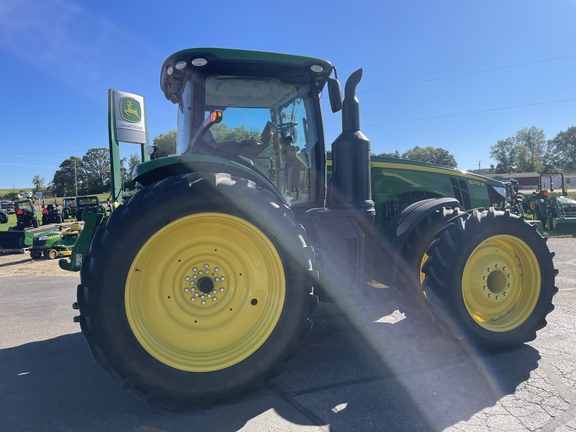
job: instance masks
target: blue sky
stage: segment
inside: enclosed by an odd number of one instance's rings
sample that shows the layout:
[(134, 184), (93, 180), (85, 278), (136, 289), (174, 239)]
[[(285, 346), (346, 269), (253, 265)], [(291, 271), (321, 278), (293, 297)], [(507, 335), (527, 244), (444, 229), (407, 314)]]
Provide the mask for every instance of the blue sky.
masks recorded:
[[(361, 111), (361, 129), (371, 141), (373, 153), (405, 151), (416, 146), (442, 147), (452, 153), (463, 170), (490, 166), (489, 147), (526, 127), (536, 126), (543, 129), (548, 139), (576, 124), (576, 3), (572, 0), (394, 0), (369, 0), (361, 2), (303, 1), (268, 3), (254, 0), (209, 2), (184, 1), (156, 2), (125, 1), (3, 0), (0, 4), (0, 188), (32, 187), (33, 176), (40, 175), (49, 184), (60, 163), (70, 156), (83, 156), (89, 148), (108, 146), (107, 121), (107, 90), (112, 88), (145, 96), (150, 139), (176, 128), (176, 108), (165, 99), (159, 87), (159, 69), (167, 56), (184, 48), (208, 46), (282, 52), (326, 58), (336, 66), (342, 84), (353, 70), (364, 68), (363, 79), (358, 88)], [(338, 135), (342, 119), (325, 108), (325, 129), (330, 142)], [(137, 146), (122, 144), (123, 154), (137, 153)]]

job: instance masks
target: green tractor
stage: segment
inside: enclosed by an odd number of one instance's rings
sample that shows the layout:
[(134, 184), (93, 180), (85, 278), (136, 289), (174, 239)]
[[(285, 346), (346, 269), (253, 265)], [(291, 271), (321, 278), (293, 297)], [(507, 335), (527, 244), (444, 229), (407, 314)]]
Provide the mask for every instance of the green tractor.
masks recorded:
[(76, 217), (77, 221), (82, 221), (83, 212), (87, 209), (99, 207), (100, 203), (98, 196), (82, 196), (80, 197), (76, 197)]
[[(565, 233), (572, 233), (576, 232), (576, 200), (569, 197), (564, 181), (564, 176), (561, 172), (560, 173), (544, 174), (540, 176), (538, 188), (527, 200), (525, 206), (526, 210), (532, 214), (534, 219), (540, 220), (545, 227), (549, 230)], [(553, 176), (560, 176), (561, 180), (561, 185), (560, 192), (554, 192)], [(548, 177), (550, 186), (550, 190), (544, 189), (542, 179)]]
[(63, 199), (62, 208), (62, 215), (63, 219), (65, 219), (76, 218), (77, 214), (77, 209), (76, 198), (65, 198)]
[[(220, 400), (234, 400), (240, 393), (257, 388), (282, 368), (282, 363), (296, 351), (318, 301), (318, 296), (359, 300), (373, 278), (387, 281), (415, 316), (430, 316), (450, 335), (478, 347), (506, 349), (534, 339), (553, 307), (555, 268), (545, 239), (524, 218), (504, 209), (505, 192), (497, 190), (488, 181), (451, 172), (446, 186), (430, 194), (411, 186), (424, 168), (406, 164), (402, 175), (386, 174), (385, 167), (390, 161), (370, 159), (370, 142), (360, 130), (360, 114), (356, 91), (363, 71), (358, 70), (347, 79), (343, 98), (333, 65), (321, 59), (283, 54), (207, 48), (175, 52), (162, 66), (160, 84), (167, 99), (178, 106), (178, 155), (145, 161), (134, 169), (133, 178), (142, 188), (108, 216), (102, 205), (83, 211), (84, 228), (69, 259), (59, 261), (62, 268), (82, 273), (75, 306), (81, 312), (77, 319), (96, 360), (120, 386), (144, 400), (164, 406), (207, 405)], [(332, 112), (342, 112), (342, 132), (331, 146), (330, 177), (320, 98), (326, 89)], [(483, 189), (490, 208), (474, 208), (473, 191)], [(121, 116), (130, 120), (138, 103), (131, 101)], [(118, 166), (119, 156), (111, 150), (111, 166)], [(407, 190), (399, 194), (394, 191), (402, 181)]]
[(58, 226), (55, 229), (43, 232), (35, 236), (29, 251), (31, 258), (35, 260), (43, 257), (50, 259), (66, 257), (70, 256), (81, 229), (79, 223), (73, 223), (70, 227)]

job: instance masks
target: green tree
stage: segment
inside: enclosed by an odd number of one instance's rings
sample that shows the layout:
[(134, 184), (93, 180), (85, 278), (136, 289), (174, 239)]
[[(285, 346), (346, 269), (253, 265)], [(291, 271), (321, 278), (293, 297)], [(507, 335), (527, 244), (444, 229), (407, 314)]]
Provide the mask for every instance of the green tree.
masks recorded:
[(153, 145), (157, 148), (156, 152), (154, 155), (155, 158), (159, 157), (163, 157), (176, 154), (177, 152), (177, 134), (176, 130), (172, 130), (172, 131), (156, 136), (153, 141)]
[(401, 158), (401, 156), (397, 149), (395, 152), (391, 153), (382, 153), (375, 155), (377, 156), (393, 158)]
[(34, 190), (35, 192), (43, 190), (45, 187), (45, 179), (39, 176), (40, 175), (35, 175), (33, 178), (32, 182), (34, 185)]
[(556, 141), (553, 139), (547, 141), (543, 157), (542, 158), (542, 173), (549, 173), (558, 172), (563, 170), (562, 165), (562, 160), (563, 159), (559, 158), (559, 153), (556, 145)]
[(230, 128), (226, 125), (222, 123), (214, 125), (210, 129), (210, 131), (217, 142), (228, 141), (235, 141), (240, 142), (249, 139), (260, 140), (260, 132), (255, 130), (251, 130), (247, 129), (244, 125), (234, 128)]
[(556, 167), (564, 171), (571, 172), (576, 171), (576, 127), (571, 127), (564, 131), (559, 132), (551, 141), (549, 145), (549, 149), (554, 151), (556, 155)]
[(72, 156), (65, 160), (60, 164), (59, 168), (55, 173), (52, 182), (54, 193), (58, 196), (74, 196), (76, 192), (76, 182), (77, 180), (79, 194), (83, 194), (84, 172), (82, 169), (82, 160), (78, 157)]
[(495, 169), (495, 173), (509, 173), (516, 172), (516, 151), (517, 153), (516, 141), (514, 137), (510, 137), (504, 140), (500, 140), (490, 148), (490, 155), (497, 163)]
[(124, 158), (121, 165), (122, 177), (123, 184), (125, 189), (130, 189), (130, 190), (134, 189), (135, 185), (132, 181), (132, 174), (134, 167), (140, 163), (140, 157), (136, 154), (131, 154), (127, 162), (125, 158)]
[(417, 161), (439, 165), (454, 168), (458, 166), (454, 157), (451, 153), (444, 149), (430, 146), (423, 148), (417, 146), (410, 150), (409, 150), (402, 154), (401, 158)]
[(541, 161), (546, 149), (546, 138), (543, 130), (536, 127), (535, 125), (529, 128), (524, 128), (516, 133), (515, 142), (518, 147), (519, 147), (517, 153), (517, 169), (521, 172), (542, 172), (543, 165)]
[(88, 150), (82, 158), (82, 168), (85, 178), (85, 188), (88, 193), (101, 193), (110, 190), (110, 157), (109, 150), (105, 148), (93, 148)]

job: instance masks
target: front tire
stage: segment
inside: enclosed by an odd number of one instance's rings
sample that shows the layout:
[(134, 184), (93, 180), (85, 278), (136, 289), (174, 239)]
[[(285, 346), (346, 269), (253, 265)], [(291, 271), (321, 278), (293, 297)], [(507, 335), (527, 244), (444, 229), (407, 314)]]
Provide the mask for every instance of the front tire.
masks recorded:
[(43, 252), (44, 257), (50, 259), (55, 259), (58, 257), (58, 253), (57, 250), (53, 249), (48, 249)]
[(557, 291), (553, 281), (557, 272), (554, 268), (552, 259), (554, 254), (549, 251), (545, 239), (537, 232), (536, 227), (526, 223), (522, 217), (491, 208), (486, 211), (475, 210), (455, 219), (439, 232), (434, 242), (428, 250), (430, 258), (424, 266), (425, 278), (424, 289), (435, 316), (440, 320), (442, 328), (458, 338), (465, 338), (484, 347), (508, 348), (534, 339), (538, 330), (547, 325), (546, 317), (554, 308), (551, 300)]
[(316, 300), (312, 294), (312, 251), (305, 243), (305, 231), (295, 221), (289, 208), (276, 201), (276, 197), (245, 180), (234, 180), (228, 175), (217, 174), (206, 178), (192, 174), (166, 179), (137, 193), (126, 206), (121, 206), (112, 213), (104, 227), (98, 230), (83, 264), (78, 295), (82, 328), (95, 358), (117, 383), (144, 400), (172, 408), (183, 405), (209, 405), (218, 399), (234, 399), (241, 393), (258, 387), (271, 375), (280, 371), (281, 365), (296, 349)]

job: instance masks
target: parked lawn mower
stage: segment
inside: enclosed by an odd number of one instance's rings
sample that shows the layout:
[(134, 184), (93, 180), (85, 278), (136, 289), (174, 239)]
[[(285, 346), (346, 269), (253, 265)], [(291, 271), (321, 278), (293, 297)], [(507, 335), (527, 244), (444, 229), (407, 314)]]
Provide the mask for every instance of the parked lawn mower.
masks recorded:
[(60, 257), (65, 257), (70, 256), (74, 245), (81, 230), (80, 224), (74, 222), (70, 227), (58, 226), (55, 229), (43, 232), (33, 238), (33, 244), (30, 250), (30, 255), (32, 259), (38, 259), (43, 258), (54, 259)]

